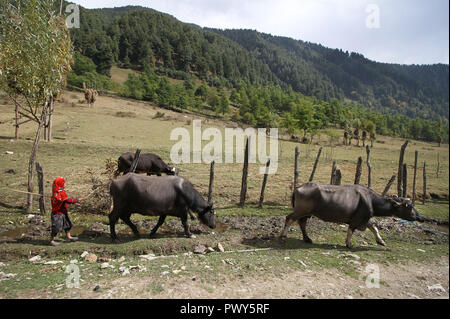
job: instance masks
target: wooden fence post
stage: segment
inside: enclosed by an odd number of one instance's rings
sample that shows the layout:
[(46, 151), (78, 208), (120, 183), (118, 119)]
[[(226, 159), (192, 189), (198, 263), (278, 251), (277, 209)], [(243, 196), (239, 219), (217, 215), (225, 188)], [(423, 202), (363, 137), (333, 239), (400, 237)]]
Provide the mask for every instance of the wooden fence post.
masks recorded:
[(356, 170), (355, 176), (355, 180), (354, 184), (359, 184), (362, 172), (362, 164), (363, 160), (362, 157), (359, 157), (358, 160)]
[(407, 164), (403, 164), (403, 168), (402, 179), (403, 177), (402, 186), (402, 191), (403, 189), (402, 197), (407, 197)]
[(137, 149), (132, 163), (131, 164), (130, 168), (127, 173), (134, 173), (137, 167), (137, 166), (139, 159), (139, 158), (141, 151), (140, 149)]
[(310, 182), (312, 182), (315, 174), (315, 170), (316, 171), (320, 156), (322, 151), (322, 147), (320, 147), (320, 148), (317, 155), (313, 168), (313, 169), (310, 176), (309, 181)]
[(368, 174), (368, 187), (371, 188), (372, 176), (372, 168), (370, 160), (370, 152), (371, 150), (368, 144), (366, 147), (367, 158)]
[(44, 179), (43, 170), (41, 164), (38, 162), (36, 162), (36, 169), (38, 180), (39, 194), (41, 195), (39, 198), (39, 206), (40, 212), (43, 216), (46, 212), (45, 207), (44, 186)]
[(440, 155), (438, 152), (437, 157), (437, 163), (436, 174), (436, 178), (439, 178), (440, 162)]
[(214, 169), (215, 161), (212, 161), (210, 165), (210, 177), (209, 181), (208, 198), (208, 203), (211, 203), (212, 197), (212, 192), (214, 177)]
[(423, 171), (423, 195), (422, 204), (425, 204), (426, 196), (426, 187), (427, 189), (426, 180), (426, 162), (424, 162)]
[(414, 167), (413, 184), (412, 202), (414, 206), (414, 204), (416, 200), (416, 183), (417, 169), (418, 155), (418, 151), (415, 151), (415, 158)]
[(268, 159), (266, 166), (266, 168), (263, 180), (260, 197), (259, 206), (257, 207), (262, 208), (263, 203), (264, 199), (264, 193), (267, 181), (268, 174), (269, 170), (270, 163), (270, 159)]
[(341, 182), (342, 176), (340, 168), (337, 165), (335, 172), (335, 176), (333, 182), (334, 185), (341, 185)]
[(293, 192), (298, 186), (298, 178), (299, 174), (298, 167), (299, 147), (297, 146), (296, 145), (295, 151), (295, 155), (294, 172), (294, 179)]
[(248, 166), (249, 151), (250, 135), (247, 139), (246, 143), (243, 170), (241, 188), (240, 199), (240, 203), (239, 205), (243, 207), (245, 204), (247, 189)]
[(389, 181), (381, 195), (381, 196), (385, 196), (391, 187), (394, 182), (395, 182), (396, 176), (397, 175), (392, 175), (392, 176)]
[(402, 183), (403, 179), (402, 176), (403, 172), (403, 168), (404, 154), (407, 146), (409, 142), (409, 140), (407, 140), (401, 147), (400, 155), (399, 160), (398, 170), (397, 179), (397, 194), (400, 198), (402, 195)]
[(333, 185), (334, 184), (336, 169), (336, 161), (333, 161), (332, 168), (330, 183), (330, 185)]

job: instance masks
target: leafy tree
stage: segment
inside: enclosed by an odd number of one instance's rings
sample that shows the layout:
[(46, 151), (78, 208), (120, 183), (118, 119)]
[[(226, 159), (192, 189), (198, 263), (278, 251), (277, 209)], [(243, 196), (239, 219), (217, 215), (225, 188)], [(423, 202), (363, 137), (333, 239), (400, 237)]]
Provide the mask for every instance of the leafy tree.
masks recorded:
[[(69, 32), (66, 27), (64, 19), (51, 11), (54, 2), (50, 0), (5, 0), (0, 5), (2, 14), (0, 16), (0, 86), (11, 98), (15, 103), (17, 112), (28, 119), (35, 121), (37, 125), (37, 129), (28, 164), (28, 192), (33, 193), (33, 170), (42, 130), (47, 118), (50, 99), (61, 90), (65, 83), (66, 76), (69, 71), (72, 57), (72, 47)], [(32, 194), (27, 195), (27, 213), (32, 211)]]

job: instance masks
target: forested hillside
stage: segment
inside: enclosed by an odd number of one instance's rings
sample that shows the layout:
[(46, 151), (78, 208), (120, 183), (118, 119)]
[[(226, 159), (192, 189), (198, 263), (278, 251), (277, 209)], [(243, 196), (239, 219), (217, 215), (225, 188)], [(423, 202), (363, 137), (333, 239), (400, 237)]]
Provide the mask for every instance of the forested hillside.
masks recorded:
[[(278, 37), (249, 30), (222, 30), (201, 28), (195, 25), (183, 23), (169, 15), (146, 8), (130, 7), (88, 10), (81, 8), (81, 28), (70, 30), (76, 53), (76, 67), (70, 77), (70, 82), (76, 85), (87, 79), (97, 87), (111, 89), (107, 79), (112, 65), (144, 71), (140, 77), (133, 76), (120, 91), (123, 95), (155, 102), (160, 105), (187, 108), (207, 106), (222, 114), (226, 113), (230, 102), (239, 109), (234, 119), (251, 124), (262, 125), (286, 123), (293, 131), (299, 130), (305, 133), (310, 129), (299, 123), (306, 123), (315, 129), (322, 129), (330, 125), (344, 127), (357, 120), (369, 120), (375, 123), (377, 133), (428, 140), (448, 139), (449, 93), (449, 66), (441, 64), (435, 65), (401, 65), (380, 63), (368, 60), (360, 54), (331, 49), (315, 44), (283, 37)], [(340, 119), (325, 118), (324, 112), (331, 104), (333, 109), (339, 109)], [(165, 77), (186, 80), (185, 85), (173, 86)], [(302, 118), (296, 118), (294, 114), (306, 114), (316, 121), (314, 125)], [(201, 86), (196, 87), (194, 79), (204, 81)]]

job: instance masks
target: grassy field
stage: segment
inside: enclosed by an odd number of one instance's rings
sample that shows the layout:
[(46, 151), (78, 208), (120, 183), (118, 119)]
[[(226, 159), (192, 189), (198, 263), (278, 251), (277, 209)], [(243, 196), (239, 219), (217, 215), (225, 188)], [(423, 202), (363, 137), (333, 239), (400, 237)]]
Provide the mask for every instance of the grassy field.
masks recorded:
[[(396, 264), (411, 261), (424, 264), (443, 257), (448, 259), (448, 228), (441, 229), (404, 225), (395, 219), (380, 232), (387, 242), (388, 248), (377, 247), (370, 232), (362, 233), (354, 237), (355, 251), (361, 259), (357, 265), (337, 256), (345, 253), (345, 229), (337, 225), (321, 223), (318, 219), (311, 222), (312, 245), (302, 243), (297, 225), (292, 229), (287, 243), (283, 244), (276, 239), (290, 210), (290, 197), (293, 180), (295, 146), (300, 148), (300, 184), (308, 180), (319, 146), (324, 149), (313, 181), (329, 184), (332, 162), (336, 161), (342, 172), (343, 184), (353, 184), (357, 159), (361, 155), (365, 161), (366, 153), (364, 147), (331, 145), (328, 136), (322, 135), (311, 145), (295, 143), (283, 135), (279, 143), (279, 161), (277, 173), (269, 176), (263, 209), (257, 209), (262, 179), (258, 169), (264, 164), (250, 164), (247, 203), (246, 208), (238, 208), (242, 168), (242, 164), (230, 164), (216, 163), (213, 197), (219, 219), (227, 230), (211, 233), (193, 221), (196, 239), (183, 239), (181, 223), (172, 218), (156, 239), (133, 240), (126, 225), (118, 224), (118, 231), (124, 242), (116, 245), (110, 244), (107, 222), (107, 209), (95, 211), (82, 209), (87, 206), (70, 207), (81, 241), (73, 244), (63, 244), (55, 249), (47, 245), (50, 216), (44, 216), (41, 223), (31, 224), (24, 211), (25, 196), (12, 190), (26, 191), (27, 165), (35, 130), (34, 124), (23, 125), (20, 129), (20, 140), (13, 140), (13, 105), (5, 98), (0, 98), (0, 104), (0, 135), (0, 231), (7, 239), (0, 243), (0, 261), (6, 264), (0, 270), (5, 273), (16, 272), (15, 279), (0, 281), (0, 297), (51, 296), (55, 297), (74, 296), (63, 284), (66, 276), (62, 269), (73, 259), (81, 260), (79, 256), (84, 251), (94, 252), (117, 268), (99, 269), (99, 263), (84, 263), (82, 269), (86, 281), (82, 285), (88, 291), (97, 281), (103, 287), (112, 289), (122, 277), (118, 270), (120, 263), (113, 261), (122, 256), (126, 256), (125, 265), (143, 264), (138, 255), (152, 253), (159, 255), (180, 255), (168, 266), (172, 269), (183, 266), (188, 270), (170, 276), (174, 287), (184, 287), (180, 278), (197, 278), (196, 285), (217, 277), (219, 284), (261, 275), (269, 278), (278, 277), (295, 270), (323, 273), (330, 269), (347, 280), (360, 280), (364, 274), (363, 266), (369, 263)], [(50, 194), (52, 180), (59, 175), (67, 179), (66, 189), (69, 196), (82, 197), (90, 193), (95, 179), (104, 180), (105, 167), (108, 160), (115, 162), (121, 153), (141, 148), (143, 152), (157, 153), (168, 162), (170, 150), (175, 141), (170, 141), (170, 133), (174, 128), (183, 127), (192, 133), (192, 120), (202, 119), (202, 128), (217, 127), (223, 132), (225, 127), (233, 127), (237, 124), (185, 113), (170, 112), (143, 102), (103, 96), (89, 109), (83, 102), (83, 93), (66, 91), (55, 107), (53, 142), (41, 142), (37, 158), (44, 168), (46, 194)], [(449, 161), (449, 146), (411, 141), (406, 151), (405, 162), (408, 167), (408, 195), (412, 193), (414, 152), (419, 150), (419, 163), (417, 193), (422, 196), (422, 163), (427, 162), (427, 192), (448, 199)], [(379, 136), (371, 152), (373, 190), (381, 192), (391, 176), (396, 173), (400, 147), (405, 140)], [(151, 276), (154, 283), (146, 287), (150, 297), (168, 297), (170, 288), (160, 273), (167, 260), (162, 258), (145, 264), (147, 271), (132, 273), (130, 278)], [(209, 164), (179, 164), (180, 175), (190, 180), (203, 196), (207, 194), (209, 178)], [(226, 256), (216, 253), (206, 255), (206, 259), (186, 254), (199, 244), (215, 248), (219, 242), (228, 250), (267, 248), (271, 250), (251, 253), (230, 253)], [(418, 211), (430, 217), (448, 220), (449, 210), (448, 201), (429, 199), (425, 205), (417, 204)], [(146, 236), (156, 220), (133, 214), (132, 218)], [(26, 259), (38, 254), (47, 260), (56, 259), (62, 261), (64, 265), (32, 265)], [(364, 161), (361, 184), (367, 184), (367, 168)], [(212, 296), (216, 289), (206, 288), (206, 292), (195, 296)], [(156, 112), (162, 112), (165, 116), (155, 118)], [(448, 276), (443, 284), (448, 292)], [(39, 214), (36, 201), (33, 214)], [(95, 199), (90, 199), (91, 207), (95, 207)], [(396, 183), (389, 193), (396, 193)], [(399, 224), (404, 228), (394, 231)], [(116, 77), (125, 76), (118, 71)], [(87, 293), (83, 297), (96, 297)]]

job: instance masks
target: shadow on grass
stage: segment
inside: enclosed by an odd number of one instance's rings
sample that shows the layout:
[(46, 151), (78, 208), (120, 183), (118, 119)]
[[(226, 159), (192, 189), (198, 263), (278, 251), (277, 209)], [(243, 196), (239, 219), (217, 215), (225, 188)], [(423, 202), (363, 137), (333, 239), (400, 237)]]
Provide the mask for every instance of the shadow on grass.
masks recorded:
[(23, 210), (26, 208), (22, 205), (19, 206), (15, 205), (17, 206), (10, 205), (6, 203), (0, 202), (0, 207), (11, 209), (16, 209)]
[[(117, 232), (117, 241), (112, 241), (109, 232), (101, 231), (85, 230), (79, 234), (71, 234), (74, 236), (76, 235), (79, 239), (75, 242), (70, 242), (66, 240), (64, 234), (60, 234), (56, 237), (55, 241), (59, 243), (58, 248), (62, 245), (68, 245), (80, 243), (96, 245), (119, 245), (132, 243), (141, 240), (146, 240), (153, 241), (161, 239), (171, 239), (186, 238), (183, 231), (175, 231), (167, 230), (157, 233), (150, 237), (149, 232), (140, 232), (140, 237), (136, 237), (130, 232)], [(3, 240), (1, 243), (15, 244), (20, 245), (49, 246), (50, 238), (50, 232), (48, 238), (33, 238), (29, 237), (19, 238), (12, 238), (9, 240)], [(191, 232), (196, 235), (204, 232), (192, 230)]]
[(242, 240), (242, 244), (253, 247), (258, 248), (270, 248), (279, 250), (306, 249), (317, 249), (329, 251), (334, 250), (346, 252), (376, 251), (390, 251), (390, 248), (384, 248), (372, 246), (355, 246), (350, 249), (343, 245), (338, 244), (314, 243), (305, 243), (302, 239), (296, 238), (286, 238), (283, 242), (277, 237), (266, 239), (246, 238)]

